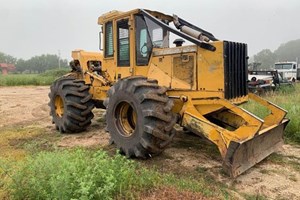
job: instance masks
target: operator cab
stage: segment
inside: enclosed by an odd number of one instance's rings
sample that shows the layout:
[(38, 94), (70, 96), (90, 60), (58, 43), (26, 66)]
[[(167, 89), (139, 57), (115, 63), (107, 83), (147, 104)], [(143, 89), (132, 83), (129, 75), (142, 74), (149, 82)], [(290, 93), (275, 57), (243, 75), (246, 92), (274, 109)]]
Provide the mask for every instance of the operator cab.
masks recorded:
[[(189, 23), (175, 15), (173, 16), (168, 15), (154, 11), (138, 9), (127, 12), (113, 11), (103, 15), (98, 18), (98, 22), (103, 28), (104, 49), (103, 70), (108, 70), (110, 73), (115, 74), (114, 80), (133, 75), (146, 75), (149, 69), (142, 66), (149, 67), (151, 64), (150, 58), (151, 59), (156, 56), (179, 55), (184, 52), (187, 53), (196, 53), (198, 47), (211, 51), (215, 51), (216, 48), (209, 41), (218, 41), (212, 34)], [(189, 62), (189, 55), (186, 55), (182, 58), (184, 63)], [(113, 70), (111, 66), (116, 66)], [(189, 46), (193, 48), (184, 48)]]

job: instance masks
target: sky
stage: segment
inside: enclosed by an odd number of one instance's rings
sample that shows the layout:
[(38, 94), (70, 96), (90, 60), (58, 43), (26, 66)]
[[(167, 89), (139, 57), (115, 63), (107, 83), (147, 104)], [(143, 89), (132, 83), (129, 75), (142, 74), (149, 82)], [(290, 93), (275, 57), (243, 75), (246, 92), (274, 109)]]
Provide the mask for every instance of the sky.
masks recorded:
[(168, 14), (176, 14), (180, 17), (212, 33), (219, 39), (247, 43), (249, 56), (252, 56), (263, 49), (270, 49), (273, 51), (282, 44), (291, 40), (300, 39), (300, 0), (294, 0), (186, 0), (182, 1), (176, 0), (80, 0), (0, 0), (0, 51), (18, 58), (28, 59), (34, 56), (44, 54), (60, 54), (62, 58), (71, 60), (71, 51), (75, 49), (83, 49), (89, 51), (99, 51), (99, 35), (100, 27), (97, 23), (98, 17), (102, 14), (112, 10), (126, 11), (137, 8), (144, 8), (159, 11)]

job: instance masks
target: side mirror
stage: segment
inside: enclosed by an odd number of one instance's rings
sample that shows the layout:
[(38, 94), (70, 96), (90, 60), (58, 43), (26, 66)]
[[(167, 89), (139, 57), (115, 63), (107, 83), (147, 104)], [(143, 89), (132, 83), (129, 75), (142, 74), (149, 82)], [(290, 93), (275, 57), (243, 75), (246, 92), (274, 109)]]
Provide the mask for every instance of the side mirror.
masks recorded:
[(102, 45), (102, 39), (101, 41), (103, 30), (102, 32), (102, 28), (101, 26), (101, 31), (99, 33), (99, 50), (102, 51), (103, 50)]

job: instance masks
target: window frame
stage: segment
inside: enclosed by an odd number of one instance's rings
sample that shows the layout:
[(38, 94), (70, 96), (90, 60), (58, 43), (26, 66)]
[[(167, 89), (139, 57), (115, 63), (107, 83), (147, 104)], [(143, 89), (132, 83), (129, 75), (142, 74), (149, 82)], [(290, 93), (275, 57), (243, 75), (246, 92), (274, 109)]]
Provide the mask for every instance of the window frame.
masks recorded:
[[(135, 36), (135, 42), (136, 40), (135, 48), (136, 60), (135, 58), (136, 66), (147, 66), (149, 65), (149, 61), (151, 56), (153, 47), (152, 42), (148, 28), (143, 15), (139, 14), (136, 14), (134, 18), (135, 20), (135, 27), (136, 31)], [(150, 48), (148, 49), (147, 50), (147, 56), (145, 57), (142, 56), (141, 47), (142, 47), (140, 41), (141, 43), (141, 31), (144, 30), (146, 31), (146, 36), (147, 48)], [(144, 24), (143, 24), (142, 28), (140, 27), (139, 26), (138, 20), (142, 20)]]

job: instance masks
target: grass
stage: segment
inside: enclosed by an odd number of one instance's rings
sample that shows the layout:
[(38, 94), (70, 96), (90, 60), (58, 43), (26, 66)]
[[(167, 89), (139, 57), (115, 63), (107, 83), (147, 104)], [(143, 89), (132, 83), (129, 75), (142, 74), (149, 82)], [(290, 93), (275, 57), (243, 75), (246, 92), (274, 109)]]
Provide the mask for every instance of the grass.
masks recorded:
[[(6, 199), (8, 192), (5, 188), (3, 188), (4, 183), (7, 179), (7, 177), (3, 171), (3, 167), (7, 165), (5, 163), (15, 162), (16, 163), (25, 159), (28, 153), (28, 152), (24, 147), (23, 149), (23, 144), (28, 143), (26, 142), (30, 140), (41, 135), (44, 131), (43, 129), (35, 126), (29, 126), (25, 127), (13, 127), (1, 128), (0, 131), (0, 181), (0, 195), (0, 199)], [(7, 162), (2, 162), (5, 161)]]
[(145, 191), (155, 188), (175, 188), (179, 191), (190, 191), (199, 195), (216, 199), (228, 199), (230, 196), (226, 189), (205, 178), (200, 178), (196, 180), (194, 177), (178, 177), (172, 174), (162, 174), (155, 170), (142, 167), (137, 163), (118, 154), (112, 157), (100, 149), (96, 151), (80, 149), (71, 149), (69, 150), (57, 150), (50, 152), (40, 152), (34, 155), (27, 156), (23, 161), (13, 162), (8, 162), (0, 158), (0, 185), (8, 192), (8, 196), (13, 199), (116, 199), (136, 199)]
[(57, 78), (69, 72), (70, 71), (66, 69), (62, 69), (60, 70), (51, 70), (44, 72), (46, 73), (38, 74), (18, 74), (0, 75), (0, 86), (17, 86), (36, 85), (36, 86), (43, 85), (49, 85)]
[(139, 168), (135, 163), (118, 154), (113, 157), (109, 157), (104, 151), (99, 151), (92, 153), (89, 151), (81, 149), (76, 150), (68, 150), (49, 152), (41, 152), (36, 155), (27, 157), (23, 162), (19, 162), (15, 167), (10, 166), (3, 170), (9, 177), (4, 184), (13, 199), (112, 199), (116, 196), (128, 196), (131, 190), (138, 190), (153, 186), (158, 177), (147, 171)]
[(259, 172), (263, 174), (268, 174), (269, 176), (272, 171), (272, 170), (265, 169), (261, 169)]
[(27, 141), (40, 135), (44, 132), (44, 129), (34, 126), (28, 126), (26, 127), (15, 127), (1, 128), (0, 131), (0, 158), (4, 159), (2, 158), (13, 160), (20, 160), (26, 157), (26, 149), (24, 149), (21, 145)]
[[(290, 121), (285, 131), (285, 138), (287, 142), (296, 143), (296, 144), (300, 144), (300, 120), (299, 116), (300, 110), (300, 84), (296, 84), (294, 87), (288, 86), (280, 88), (278, 91), (265, 94), (263, 97), (264, 98), (281, 107), (288, 111), (288, 113), (286, 117), (290, 119)], [(247, 110), (248, 110), (261, 118), (265, 117), (269, 112), (269, 110), (252, 101), (250, 101), (246, 104), (245, 104), (241, 106)]]
[(296, 171), (300, 172), (300, 159), (296, 157), (292, 156), (284, 156), (277, 153), (273, 153), (266, 159), (276, 164), (282, 165), (286, 165), (291, 167)]
[(230, 195), (227, 190), (227, 187), (223, 184), (219, 182), (215, 181), (215, 179), (207, 173), (204, 173), (200, 172), (197, 174), (191, 172), (192, 175), (183, 177), (174, 175), (172, 174), (164, 174), (163, 173), (161, 185), (174, 186), (178, 189), (182, 191), (190, 191), (200, 193), (204, 196), (207, 197), (213, 197), (217, 199), (219, 198), (224, 199), (226, 199), (230, 197)]
[[(187, 195), (191, 194), (197, 197), (205, 197), (217, 199), (226, 199), (229, 195), (226, 187), (217, 184), (211, 177), (199, 172), (197, 178), (192, 175), (182, 176), (176, 175), (169, 171), (163, 173), (157, 168), (141, 166), (138, 162), (127, 159), (119, 154), (110, 156), (102, 150), (96, 149), (71, 149), (65, 150), (52, 145), (48, 141), (51, 135), (43, 128), (33, 125), (22, 127), (5, 127), (0, 130), (0, 199), (111, 199), (136, 199), (143, 195), (147, 191), (157, 192), (160, 195), (173, 195), (175, 189), (178, 195), (182, 194)], [(50, 139), (55, 142), (57, 138), (55, 134), (51, 133), (54, 139)]]

